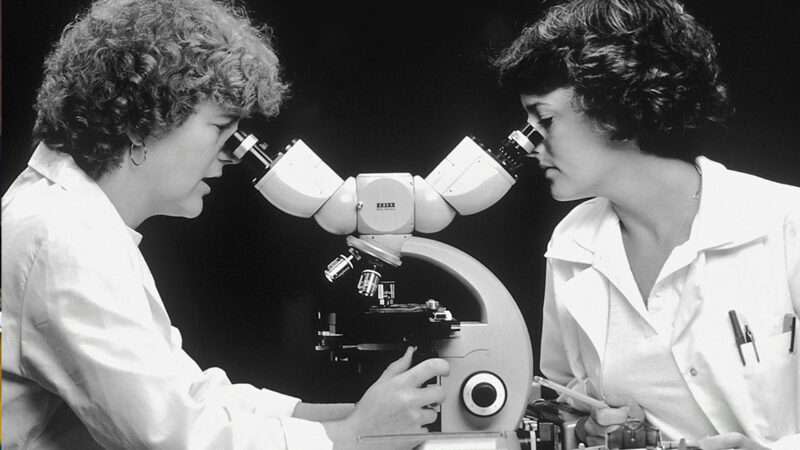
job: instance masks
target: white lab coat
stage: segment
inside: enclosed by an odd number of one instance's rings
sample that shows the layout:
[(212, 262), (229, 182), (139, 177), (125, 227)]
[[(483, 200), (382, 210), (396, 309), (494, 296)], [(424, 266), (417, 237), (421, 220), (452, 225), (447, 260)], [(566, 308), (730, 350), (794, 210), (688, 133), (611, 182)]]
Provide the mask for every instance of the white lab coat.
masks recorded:
[(222, 370), (214, 368), (203, 371), (181, 348), (181, 335), (171, 324), (150, 272), (137, 246), (142, 236), (126, 226), (105, 193), (77, 167), (70, 156), (38, 146), (26, 169), (2, 197), (2, 267), (3, 333), (2, 388), (3, 446), (7, 449), (89, 449), (98, 447), (128, 449), (330, 449), (332, 445), (321, 424), (290, 417), (299, 399), (244, 384), (232, 384)]
[[(800, 189), (729, 170), (722, 165), (701, 157), (697, 162), (702, 172), (702, 198), (689, 241), (682, 254), (672, 256), (655, 285), (669, 274), (688, 266), (671, 336), (671, 351), (677, 369), (701, 410), (718, 433), (739, 432), (774, 450), (800, 450), (800, 336), (795, 338), (795, 353), (789, 353), (790, 333), (784, 331), (784, 315), (800, 313)], [(601, 386), (610, 300), (612, 294), (641, 300), (626, 261), (607, 258), (607, 254), (625, 254), (609, 247), (622, 243), (609, 237), (619, 233), (615, 216), (606, 199), (596, 198), (578, 205), (555, 229), (546, 253), (547, 273), (541, 348), (541, 371), (551, 379), (578, 389)], [(734, 341), (728, 311), (733, 309), (746, 317), (756, 337), (761, 362), (756, 362), (750, 343), (742, 347), (748, 363), (743, 366)], [(682, 414), (681, 405), (675, 405), (675, 414)]]

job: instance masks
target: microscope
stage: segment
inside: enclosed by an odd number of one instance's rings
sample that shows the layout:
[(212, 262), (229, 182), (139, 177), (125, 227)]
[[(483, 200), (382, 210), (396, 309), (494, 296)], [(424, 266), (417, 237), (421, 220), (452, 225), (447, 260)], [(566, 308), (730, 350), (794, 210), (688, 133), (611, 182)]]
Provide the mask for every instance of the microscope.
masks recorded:
[[(251, 134), (238, 131), (226, 142), (227, 150), (250, 171), (255, 189), (277, 208), (296, 217), (313, 218), (326, 232), (346, 236), (346, 249), (324, 269), (324, 276), (332, 283), (351, 270), (360, 271), (355, 291), (370, 304), (360, 316), (361, 330), (353, 336), (340, 333), (332, 326), (321, 332), (319, 349), (339, 351), (345, 348), (363, 349), (394, 343), (425, 346), (427, 354), (448, 360), (451, 374), (438, 380), (447, 395), (431, 433), (416, 435), (360, 436), (363, 445), (402, 440), (424, 441), (418, 448), (425, 450), (477, 448), (514, 450), (536, 448), (518, 437), (517, 430), (529, 401), (534, 357), (526, 324), (511, 294), (490, 270), (465, 252), (444, 243), (414, 235), (435, 233), (445, 228), (458, 215), (475, 214), (495, 204), (513, 186), (526, 158), (544, 138), (535, 125), (529, 123), (512, 133), (496, 148), (487, 148), (472, 137), (464, 137), (426, 178), (408, 173), (364, 173), (342, 180), (303, 140), (295, 140), (281, 152), (271, 157), (266, 144)], [(382, 281), (383, 270), (399, 268), (408, 257), (439, 268), (460, 282), (478, 303), (479, 320), (459, 322), (446, 307), (433, 299), (419, 304), (394, 304), (393, 284)]]
[[(608, 434), (603, 445), (588, 447), (576, 441), (575, 424), (583, 413), (563, 403), (541, 399), (541, 384), (533, 382), (533, 353), (526, 324), (511, 294), (490, 270), (465, 252), (444, 243), (414, 235), (440, 232), (458, 215), (475, 214), (492, 206), (514, 185), (527, 156), (543, 141), (543, 135), (533, 123), (511, 132), (498, 148), (487, 148), (472, 137), (464, 137), (426, 178), (405, 173), (365, 173), (343, 180), (301, 140), (295, 140), (282, 151), (270, 157), (267, 145), (251, 134), (238, 131), (225, 143), (227, 151), (242, 162), (251, 175), (254, 187), (272, 204), (288, 214), (304, 218), (313, 217), (321, 228), (333, 234), (346, 235), (346, 249), (322, 271), (329, 282), (334, 282), (350, 271), (360, 272), (356, 286), (357, 295), (366, 300), (366, 306), (357, 317), (355, 326), (343, 333), (333, 317), (328, 321), (328, 329), (319, 331), (320, 343), (316, 348), (334, 354), (349, 351), (371, 351), (417, 345), (419, 353), (448, 360), (451, 369), (449, 375), (435, 381), (443, 387), (447, 396), (439, 408), (439, 417), (426, 434), (360, 436), (359, 441), (366, 448), (392, 442), (420, 442), (418, 450), (462, 450), (471, 449), (520, 450), (697, 449), (683, 442), (661, 440), (660, 431), (644, 423), (628, 424)], [(408, 257), (431, 265), (451, 276), (466, 288), (477, 304), (480, 318), (474, 321), (459, 321), (446, 306), (433, 299), (420, 303), (395, 303), (395, 284), (382, 280), (385, 269), (399, 268)]]

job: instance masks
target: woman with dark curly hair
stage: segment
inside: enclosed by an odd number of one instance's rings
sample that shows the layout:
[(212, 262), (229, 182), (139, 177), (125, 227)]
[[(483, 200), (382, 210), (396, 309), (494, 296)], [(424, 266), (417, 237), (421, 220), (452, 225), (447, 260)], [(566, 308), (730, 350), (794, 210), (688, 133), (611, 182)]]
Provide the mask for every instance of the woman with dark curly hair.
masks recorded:
[(795, 329), (800, 307), (800, 189), (726, 169), (723, 165), (700, 155), (699, 137), (731, 114), (726, 88), (721, 82), (712, 36), (675, 0), (573, 0), (552, 7), (495, 60), (502, 83), (516, 90), (529, 119), (546, 136), (534, 153), (557, 201), (593, 198), (578, 205), (556, 226), (546, 251), (547, 267), (541, 348), (541, 371), (552, 380), (605, 400), (612, 407), (596, 409), (578, 425), (578, 436), (595, 445), (616, 425), (643, 417), (667, 438), (693, 440), (704, 449), (800, 449), (800, 359)]
[(197, 217), (211, 188), (203, 179), (221, 176), (224, 166), (237, 162), (221, 149), (242, 118), (253, 114), (274, 117), (287, 90), (266, 28), (255, 28), (243, 10), (214, 0), (99, 0), (67, 27), (45, 64), (44, 80), (38, 93), (34, 134), (38, 144), (27, 167), (2, 197), (3, 395), (4, 447), (32, 449), (151, 448), (178, 449), (355, 449), (358, 435), (415, 432), (436, 417), (428, 405), (442, 401), (439, 387), (418, 388), (423, 381), (448, 372), (446, 361), (431, 359), (409, 369), (413, 348), (389, 367), (356, 404), (316, 405), (251, 385), (232, 384), (221, 369), (202, 370), (182, 349), (180, 333), (172, 325), (138, 245), (142, 237), (134, 229), (154, 215)]

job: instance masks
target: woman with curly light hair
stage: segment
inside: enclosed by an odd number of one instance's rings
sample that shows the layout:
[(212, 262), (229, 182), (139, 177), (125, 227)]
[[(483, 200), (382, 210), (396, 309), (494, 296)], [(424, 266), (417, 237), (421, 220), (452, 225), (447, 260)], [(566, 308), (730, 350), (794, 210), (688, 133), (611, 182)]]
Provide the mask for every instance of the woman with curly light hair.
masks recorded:
[(242, 118), (254, 114), (273, 117), (287, 91), (267, 29), (254, 26), (242, 8), (212, 0), (99, 0), (67, 27), (45, 63), (44, 79), (37, 96), (34, 135), (38, 144), (26, 168), (2, 197), (3, 377), (3, 446), (8, 449), (162, 448), (167, 449), (354, 449), (361, 435), (421, 432), (421, 426), (434, 420), (436, 413), (426, 406), (442, 401), (441, 388), (418, 386), (427, 379), (448, 373), (446, 361), (431, 359), (410, 368), (413, 348), (389, 367), (356, 404), (317, 405), (248, 384), (233, 384), (219, 368), (203, 370), (182, 350), (180, 333), (172, 325), (138, 245), (142, 237), (135, 229), (148, 218), (158, 215), (198, 217), (210, 188), (205, 179), (221, 176), (224, 166), (238, 162), (222, 148)]
[(685, 438), (705, 449), (800, 449), (800, 360), (795, 329), (800, 307), (800, 189), (730, 170), (702, 155), (702, 135), (717, 128), (732, 111), (720, 74), (713, 37), (675, 0), (572, 0), (551, 7), (494, 60), (502, 83), (518, 92), (528, 118), (545, 137), (533, 153), (550, 184), (551, 195), (558, 201), (589, 199), (575, 207), (556, 227), (548, 244), (540, 371), (552, 380), (604, 400), (610, 407), (595, 409), (577, 425), (577, 436), (592, 446), (602, 442), (620, 424), (644, 419), (667, 439)]

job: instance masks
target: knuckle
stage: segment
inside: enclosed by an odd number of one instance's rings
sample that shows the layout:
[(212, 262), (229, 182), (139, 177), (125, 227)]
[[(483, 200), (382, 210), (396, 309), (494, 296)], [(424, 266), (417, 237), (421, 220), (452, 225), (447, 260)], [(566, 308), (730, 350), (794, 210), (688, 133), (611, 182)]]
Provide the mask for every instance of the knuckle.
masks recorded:
[(429, 410), (424, 410), (422, 416), (423, 414), (423, 419), (422, 423), (427, 424), (431, 423), (435, 421), (437, 417), (437, 413), (435, 411)]
[(431, 376), (443, 374), (449, 372), (449, 363), (443, 359), (437, 358), (428, 359), (420, 363), (420, 368), (425, 374), (429, 374)]
[(434, 365), (434, 369), (437, 374), (444, 374), (449, 373), (450, 367), (450, 363), (443, 359), (435, 359), (433, 360), (432, 360)]

